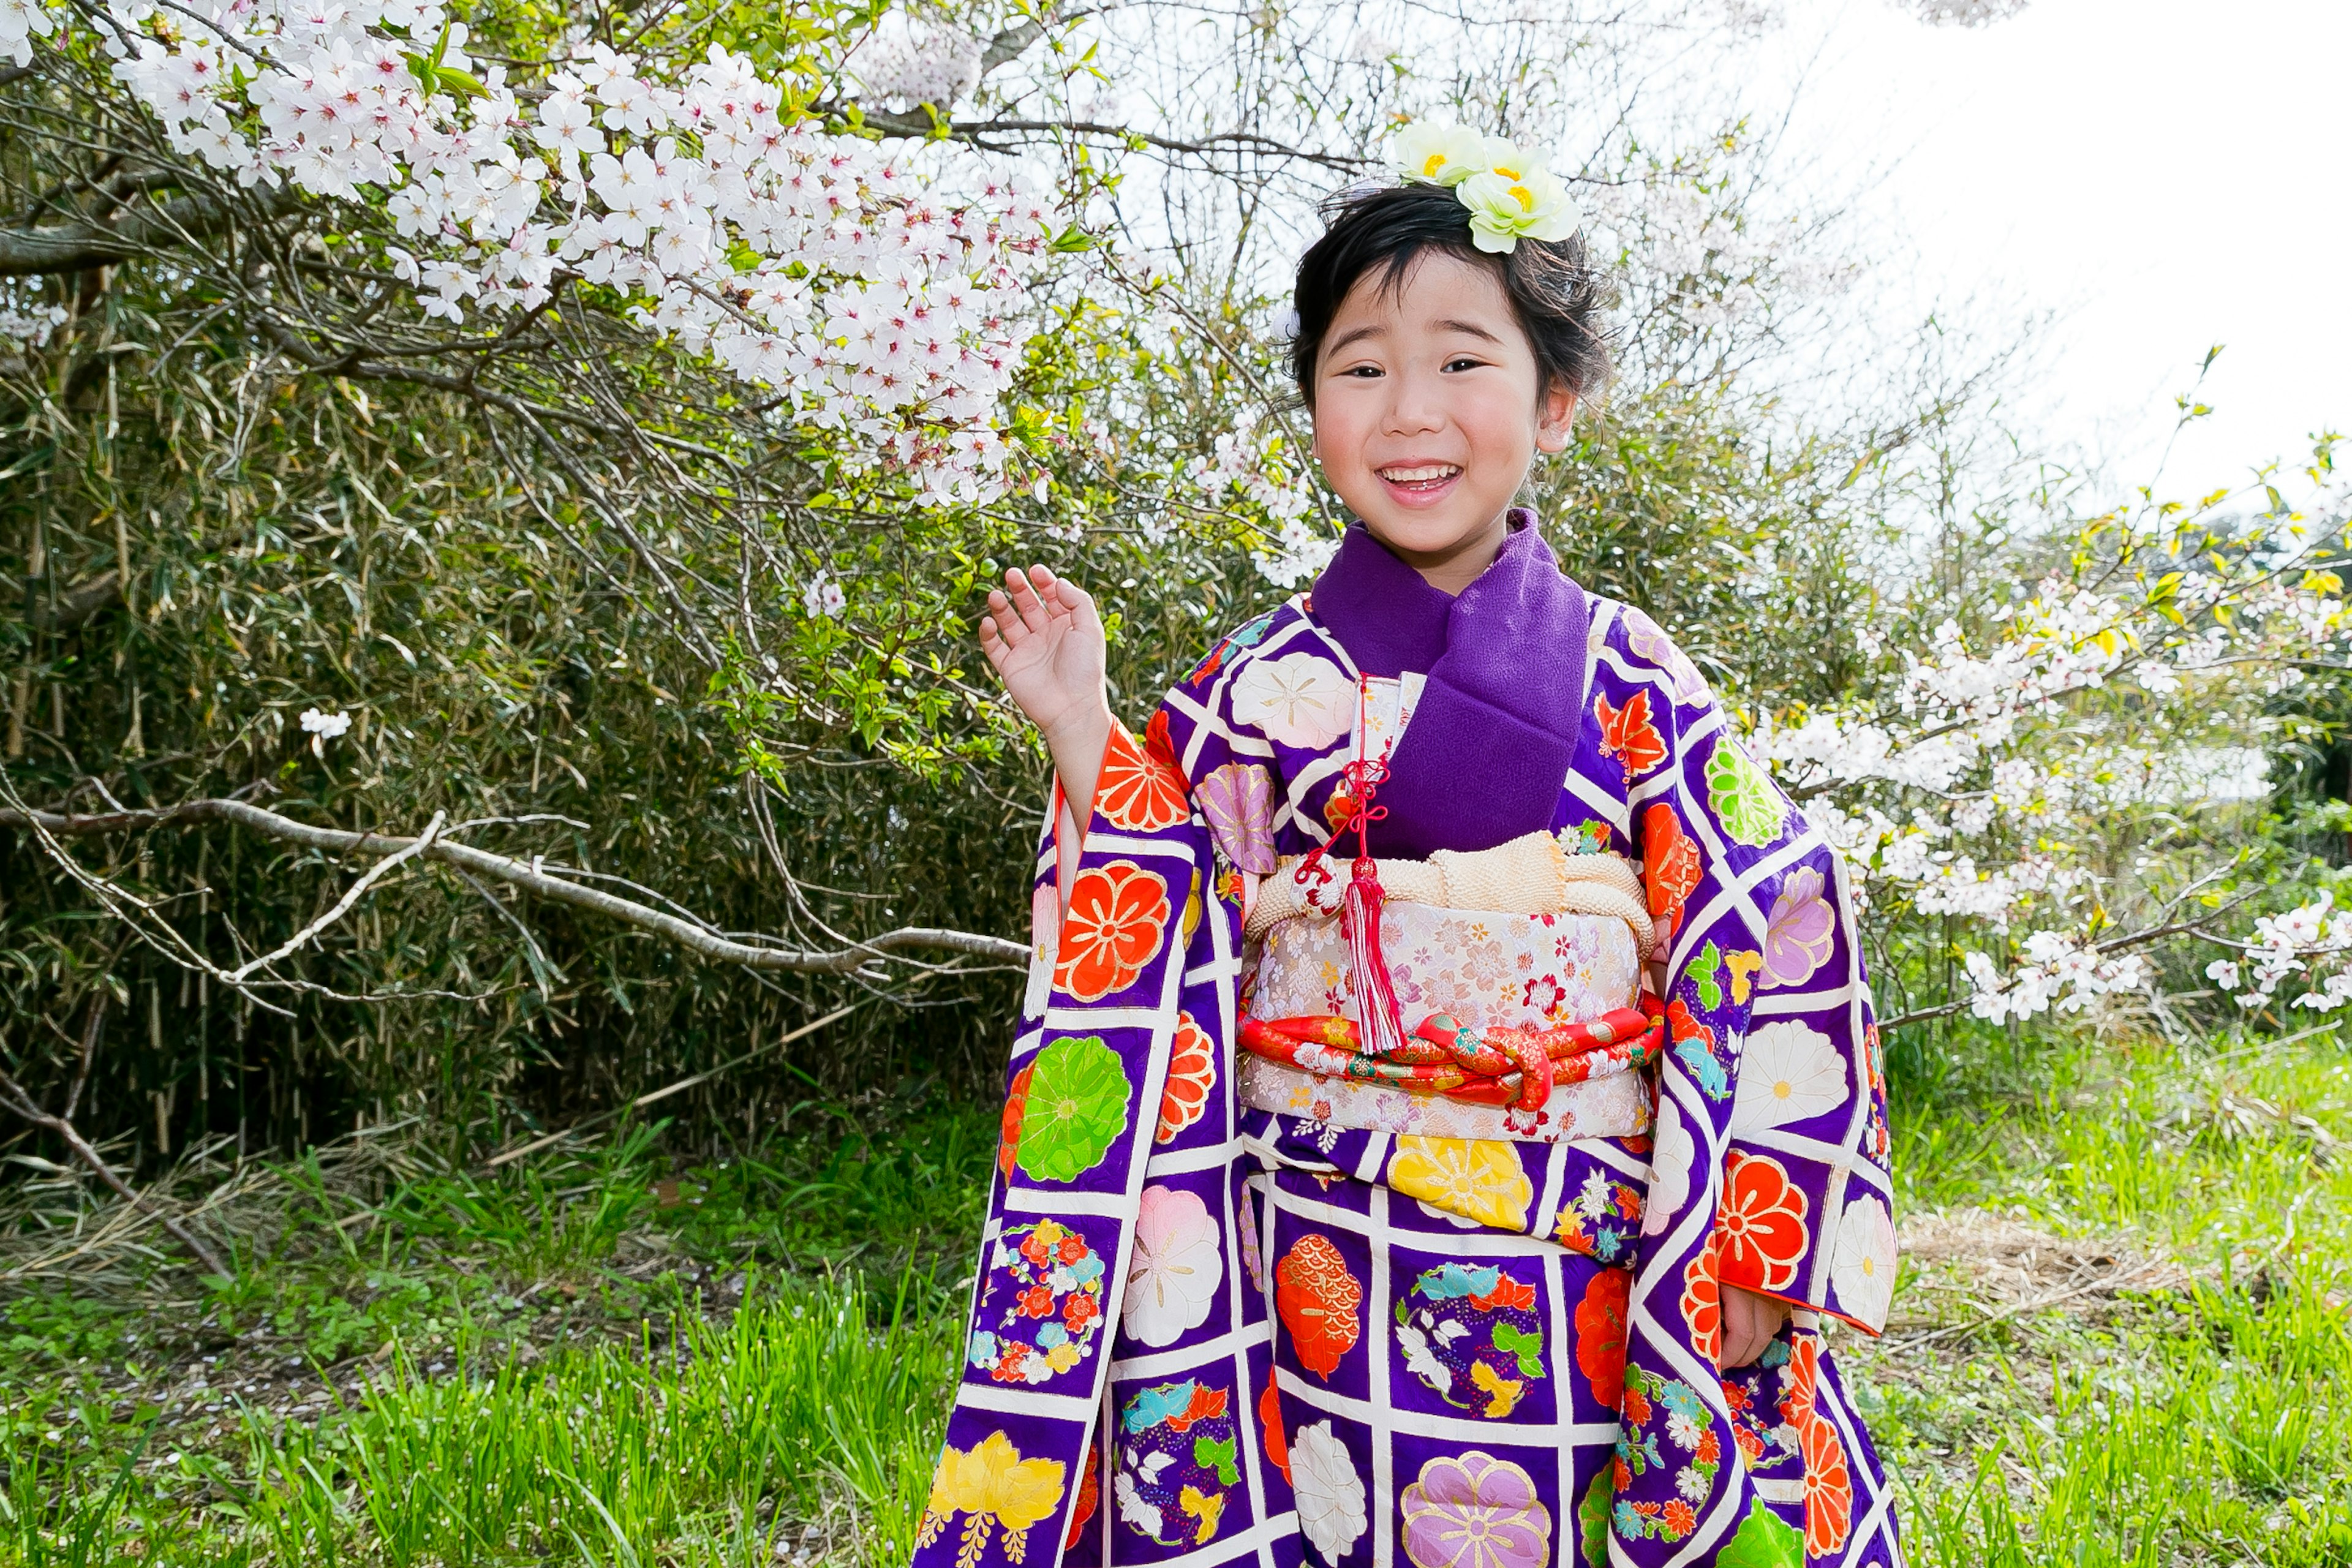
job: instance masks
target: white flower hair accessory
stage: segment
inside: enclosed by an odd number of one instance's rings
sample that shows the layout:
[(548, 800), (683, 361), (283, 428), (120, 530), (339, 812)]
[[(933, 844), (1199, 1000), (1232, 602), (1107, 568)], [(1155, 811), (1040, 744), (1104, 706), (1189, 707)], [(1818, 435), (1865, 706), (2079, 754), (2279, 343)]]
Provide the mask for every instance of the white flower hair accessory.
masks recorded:
[(1391, 146), (1394, 168), (1407, 182), (1451, 187), (1468, 212), (1474, 247), (1496, 255), (1512, 253), (1521, 237), (1546, 243), (1570, 237), (1580, 226), (1582, 216), (1559, 180), (1533, 155), (1505, 139), (1487, 137), (1461, 126), (1418, 120), (1402, 127)]

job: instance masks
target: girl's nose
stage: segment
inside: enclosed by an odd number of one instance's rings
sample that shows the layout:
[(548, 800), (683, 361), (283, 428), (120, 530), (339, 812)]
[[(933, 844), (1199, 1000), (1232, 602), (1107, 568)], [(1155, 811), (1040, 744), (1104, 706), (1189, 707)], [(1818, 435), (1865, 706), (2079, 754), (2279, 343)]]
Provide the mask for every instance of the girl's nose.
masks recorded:
[(1414, 435), (1442, 429), (1446, 422), (1443, 403), (1433, 377), (1405, 372), (1391, 378), (1391, 395), (1385, 415), (1382, 433), (1390, 435)]

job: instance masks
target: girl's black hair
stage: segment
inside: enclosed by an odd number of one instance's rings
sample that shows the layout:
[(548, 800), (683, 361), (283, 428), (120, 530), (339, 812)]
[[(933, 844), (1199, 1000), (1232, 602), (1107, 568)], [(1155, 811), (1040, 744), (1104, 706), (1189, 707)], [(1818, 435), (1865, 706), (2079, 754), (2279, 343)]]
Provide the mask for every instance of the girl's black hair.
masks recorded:
[(1530, 341), (1544, 390), (1563, 385), (1581, 396), (1604, 383), (1610, 372), (1609, 346), (1599, 317), (1603, 307), (1601, 284), (1590, 266), (1581, 236), (1547, 243), (1522, 238), (1507, 255), (1479, 251), (1472, 243), (1468, 212), (1450, 187), (1406, 183), (1343, 192), (1325, 204), (1326, 229), (1299, 262), (1295, 290), (1297, 329), (1291, 348), (1291, 369), (1301, 396), (1311, 410), (1318, 358), (1333, 318), (1355, 284), (1376, 273), (1383, 288), (1399, 285), (1412, 263), (1425, 251), (1442, 250), (1492, 270), (1501, 282), (1518, 324)]

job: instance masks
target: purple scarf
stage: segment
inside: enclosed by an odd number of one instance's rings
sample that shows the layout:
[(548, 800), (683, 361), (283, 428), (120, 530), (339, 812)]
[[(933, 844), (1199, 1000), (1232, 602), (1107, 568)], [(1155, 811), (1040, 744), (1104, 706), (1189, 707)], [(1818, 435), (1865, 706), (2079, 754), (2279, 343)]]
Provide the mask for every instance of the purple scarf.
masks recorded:
[(1376, 856), (1421, 859), (1436, 850), (1480, 850), (1553, 826), (1581, 727), (1589, 611), (1584, 592), (1560, 572), (1529, 510), (1515, 508), (1495, 563), (1457, 597), (1435, 588), (1377, 541), (1360, 521), (1349, 524), (1339, 552), (1314, 584), (1310, 610), (1368, 676), (1393, 678), (1409, 670), (1425, 673), (1426, 684), (1375, 801), (1387, 814), (1369, 834)]

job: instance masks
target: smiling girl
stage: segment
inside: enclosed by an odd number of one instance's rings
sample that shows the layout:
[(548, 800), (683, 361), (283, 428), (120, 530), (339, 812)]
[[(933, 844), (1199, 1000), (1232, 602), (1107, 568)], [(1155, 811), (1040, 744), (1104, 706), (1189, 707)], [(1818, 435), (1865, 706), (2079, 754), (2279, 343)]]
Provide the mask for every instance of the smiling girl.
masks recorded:
[(1515, 148), (1448, 127), (1413, 125), (1400, 137), (1401, 184), (1342, 196), (1298, 269), (1293, 366), (1326, 480), (1355, 517), (1313, 590), (1228, 635), (1170, 694), (1138, 742), (1108, 710), (1101, 624), (1085, 591), (1037, 565), (992, 595), (981, 645), (1051, 750), (1058, 773), (1052, 833), (1037, 861), (1035, 946), (958, 1403), (918, 1538), (921, 1564), (1195, 1563), (1511, 1568), (1571, 1562), (1895, 1564), (1887, 1486), (1822, 1342), (1829, 1321), (1881, 1329), (1895, 1268), (1878, 1040), (1838, 858), (1742, 747), (1690, 659), (1641, 611), (1588, 593), (1562, 574), (1518, 493), (1537, 456), (1566, 446), (1579, 402), (1606, 371), (1592, 282), (1565, 193)]

